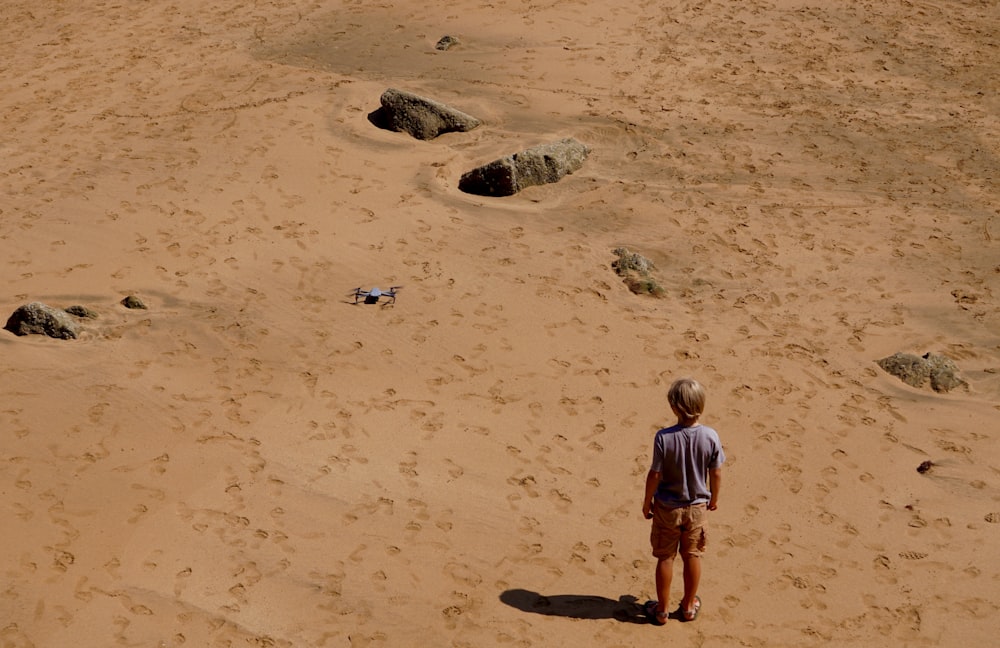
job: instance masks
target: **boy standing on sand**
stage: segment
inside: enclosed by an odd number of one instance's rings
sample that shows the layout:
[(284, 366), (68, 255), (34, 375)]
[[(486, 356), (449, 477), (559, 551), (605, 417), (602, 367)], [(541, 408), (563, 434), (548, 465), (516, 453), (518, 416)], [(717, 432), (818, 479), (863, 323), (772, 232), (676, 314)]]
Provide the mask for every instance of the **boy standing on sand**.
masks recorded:
[(668, 401), (677, 420), (676, 424), (658, 431), (655, 438), (652, 463), (646, 481), (642, 509), (644, 517), (652, 520), (651, 542), (654, 556), (657, 560), (655, 578), (658, 601), (647, 601), (645, 611), (654, 624), (663, 625), (668, 617), (666, 609), (673, 572), (673, 563), (679, 547), (683, 563), (684, 592), (678, 612), (684, 621), (693, 621), (699, 613), (701, 602), (697, 594), (701, 573), (701, 559), (706, 543), (707, 510), (716, 510), (721, 482), (722, 465), (725, 457), (717, 432), (713, 429), (698, 423), (705, 406), (705, 390), (696, 380), (683, 378), (674, 382), (668, 393)]

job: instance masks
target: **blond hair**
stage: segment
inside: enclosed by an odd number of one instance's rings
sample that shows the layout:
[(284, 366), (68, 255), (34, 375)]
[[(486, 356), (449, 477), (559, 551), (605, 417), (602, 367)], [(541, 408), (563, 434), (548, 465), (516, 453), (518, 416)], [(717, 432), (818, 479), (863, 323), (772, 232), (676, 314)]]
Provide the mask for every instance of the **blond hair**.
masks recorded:
[(671, 386), (668, 392), (668, 401), (671, 406), (678, 414), (690, 419), (697, 419), (703, 414), (706, 398), (705, 391), (701, 384), (690, 378), (682, 378), (675, 381)]

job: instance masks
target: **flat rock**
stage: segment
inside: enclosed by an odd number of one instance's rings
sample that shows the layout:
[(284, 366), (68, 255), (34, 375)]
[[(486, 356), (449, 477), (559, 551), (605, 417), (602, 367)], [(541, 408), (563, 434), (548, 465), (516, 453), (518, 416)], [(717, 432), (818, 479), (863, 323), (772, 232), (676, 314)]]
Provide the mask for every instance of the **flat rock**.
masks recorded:
[(557, 182), (565, 176), (581, 168), (591, 149), (571, 137), (550, 143), (537, 146), (493, 161), (463, 174), (459, 182), (459, 189), (467, 193), (486, 196), (507, 196), (515, 194), (527, 187)]
[(407, 92), (390, 88), (381, 95), (381, 107), (369, 116), (370, 120), (379, 127), (398, 132), (405, 132), (418, 139), (425, 140), (433, 139), (446, 132), (464, 132), (475, 128), (482, 123), (479, 119), (439, 102)]

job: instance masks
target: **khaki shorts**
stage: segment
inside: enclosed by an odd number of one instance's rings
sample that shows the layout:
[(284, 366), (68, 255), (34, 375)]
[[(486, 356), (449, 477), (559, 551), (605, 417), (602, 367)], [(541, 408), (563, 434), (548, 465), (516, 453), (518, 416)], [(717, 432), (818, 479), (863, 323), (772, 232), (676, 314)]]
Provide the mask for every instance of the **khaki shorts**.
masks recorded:
[(656, 502), (653, 511), (653, 518), (651, 536), (652, 554), (659, 559), (668, 559), (677, 556), (679, 546), (682, 557), (700, 557), (704, 552), (706, 545), (707, 505), (704, 503), (671, 509)]

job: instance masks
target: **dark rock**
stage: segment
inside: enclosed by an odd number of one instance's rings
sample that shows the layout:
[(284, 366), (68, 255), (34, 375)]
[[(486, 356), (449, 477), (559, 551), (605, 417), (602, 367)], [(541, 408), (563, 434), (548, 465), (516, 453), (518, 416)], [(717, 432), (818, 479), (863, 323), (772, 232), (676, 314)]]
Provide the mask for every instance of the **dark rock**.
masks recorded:
[(932, 389), (938, 392), (947, 392), (957, 387), (968, 384), (957, 376), (958, 371), (955, 363), (945, 356), (928, 353), (921, 357), (913, 354), (901, 353), (896, 353), (891, 356), (878, 360), (877, 364), (888, 373), (899, 378), (908, 385), (919, 388), (929, 381)]
[(127, 308), (132, 309), (147, 309), (147, 307), (142, 300), (138, 297), (134, 295), (130, 295), (121, 300), (121, 304)]
[(924, 460), (917, 468), (917, 472), (922, 474), (927, 473), (934, 465), (933, 461), (928, 460)]
[(515, 194), (523, 188), (519, 185), (517, 178), (518, 171), (512, 156), (508, 156), (479, 167), (462, 175), (459, 182), (459, 189), (467, 193), (486, 196), (507, 196)]
[(587, 157), (590, 150), (587, 146), (572, 138), (567, 138), (552, 143), (540, 145), (512, 155), (501, 158), (463, 174), (459, 182), (459, 189), (467, 193), (486, 196), (510, 196), (530, 186), (557, 182), (565, 176), (579, 169)]
[(83, 305), (74, 305), (65, 309), (66, 312), (77, 317), (87, 319), (95, 319), (99, 316), (97, 312)]
[(79, 328), (77, 323), (66, 311), (50, 307), (40, 302), (32, 302), (18, 308), (9, 318), (4, 328), (19, 336), (34, 334), (40, 334), (59, 339), (73, 339), (77, 338)]
[(378, 127), (399, 132), (405, 132), (418, 139), (428, 140), (448, 132), (464, 132), (475, 128), (481, 124), (480, 120), (446, 105), (414, 94), (390, 88), (381, 95), (381, 108), (369, 115), (369, 119)]
[(456, 45), (461, 44), (458, 38), (453, 36), (445, 35), (436, 43), (435, 48), (442, 51), (445, 51)]

